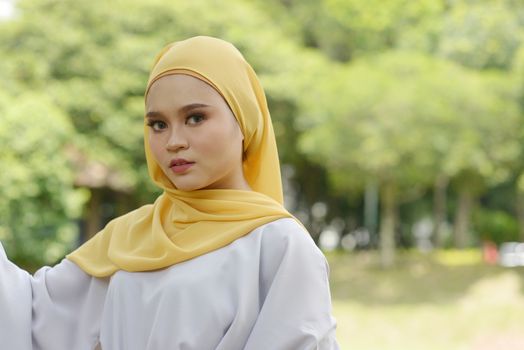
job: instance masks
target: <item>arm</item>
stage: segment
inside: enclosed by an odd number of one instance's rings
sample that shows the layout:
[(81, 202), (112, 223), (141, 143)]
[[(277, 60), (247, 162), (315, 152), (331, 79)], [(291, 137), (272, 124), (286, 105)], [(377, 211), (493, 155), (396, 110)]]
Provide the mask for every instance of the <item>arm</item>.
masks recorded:
[(98, 342), (100, 319), (104, 303), (107, 286), (107, 280), (94, 278), (86, 274), (73, 263), (68, 260), (64, 260), (53, 268), (45, 267), (39, 270), (33, 277), (7, 260), (3, 249), (0, 244), (0, 325), (0, 343), (10, 349), (29, 350), (33, 349), (52, 350), (93, 350)]
[(31, 333), (31, 308), (32, 296), (30, 278), (29, 274), (8, 261), (3, 248), (0, 242), (0, 343), (7, 349), (32, 350)]
[(336, 322), (331, 315), (331, 303), (328, 278), (328, 266), (324, 256), (315, 245), (310, 236), (294, 220), (286, 219), (269, 225), (264, 232), (260, 271), (261, 279), (261, 306), (259, 315), (245, 347), (246, 350), (271, 349), (306, 349), (337, 350), (338, 346), (335, 337)]

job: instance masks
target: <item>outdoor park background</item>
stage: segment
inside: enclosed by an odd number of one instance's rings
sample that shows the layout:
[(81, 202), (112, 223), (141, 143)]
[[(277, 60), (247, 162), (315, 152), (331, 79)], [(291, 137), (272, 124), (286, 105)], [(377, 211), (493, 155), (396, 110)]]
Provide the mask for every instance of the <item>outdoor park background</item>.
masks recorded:
[(11, 260), (32, 271), (44, 264), (52, 264), (103, 226), (111, 218), (154, 200), (158, 193), (147, 177), (142, 138), (143, 92), (154, 55), (167, 43), (200, 34), (219, 36), (234, 43), (256, 69), (266, 90), (278, 141), (286, 193), (286, 206), (304, 222), (317, 242), (322, 242), (331, 265), (331, 284), (341, 349), (524, 349), (524, 270), (486, 263), (482, 248), (524, 238), (524, 0), (318, 0), (144, 1), (0, 0), (0, 238)]

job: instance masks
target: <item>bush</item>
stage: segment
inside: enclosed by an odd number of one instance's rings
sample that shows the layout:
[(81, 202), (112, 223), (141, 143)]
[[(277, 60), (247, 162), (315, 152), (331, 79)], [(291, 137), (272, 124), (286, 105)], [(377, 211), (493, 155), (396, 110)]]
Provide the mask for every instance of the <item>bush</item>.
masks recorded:
[(518, 222), (513, 216), (504, 211), (498, 210), (493, 210), (479, 209), (474, 213), (473, 222), (473, 227), (480, 240), (488, 240), (498, 244), (509, 241), (518, 241)]

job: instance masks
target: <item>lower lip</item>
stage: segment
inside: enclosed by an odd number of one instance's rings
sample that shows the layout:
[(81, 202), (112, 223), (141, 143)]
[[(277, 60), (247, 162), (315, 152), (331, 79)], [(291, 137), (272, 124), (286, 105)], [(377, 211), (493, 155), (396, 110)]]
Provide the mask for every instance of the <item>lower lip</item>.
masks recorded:
[(171, 170), (175, 173), (182, 173), (186, 171), (195, 164), (193, 163), (185, 163), (187, 164), (179, 165), (175, 165), (171, 167)]

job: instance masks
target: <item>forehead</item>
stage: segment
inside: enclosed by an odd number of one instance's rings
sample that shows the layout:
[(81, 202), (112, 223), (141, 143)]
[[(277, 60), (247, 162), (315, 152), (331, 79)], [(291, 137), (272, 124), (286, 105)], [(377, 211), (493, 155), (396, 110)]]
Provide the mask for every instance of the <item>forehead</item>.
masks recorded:
[(161, 77), (152, 84), (146, 96), (146, 109), (149, 110), (178, 105), (183, 105), (191, 103), (225, 104), (225, 102), (220, 94), (211, 86), (205, 82), (195, 77), (184, 74), (172, 74)]

